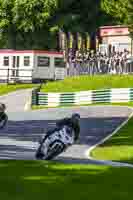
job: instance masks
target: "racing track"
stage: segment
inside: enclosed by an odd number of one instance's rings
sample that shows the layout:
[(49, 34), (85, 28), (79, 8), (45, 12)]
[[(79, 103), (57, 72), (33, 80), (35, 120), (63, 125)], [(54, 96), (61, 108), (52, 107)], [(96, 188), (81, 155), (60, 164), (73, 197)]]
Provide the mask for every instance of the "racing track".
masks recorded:
[(79, 112), (81, 116), (81, 129), (80, 144), (76, 144), (71, 147), (65, 152), (60, 155), (56, 160), (60, 162), (71, 163), (98, 163), (95, 161), (89, 160), (85, 154), (86, 151), (91, 147), (113, 132), (116, 128), (126, 120), (132, 111), (130, 108), (125, 107), (99, 106), (90, 106), (92, 107), (68, 108), (63, 108), (57, 109), (57, 108), (45, 110), (39, 110), (33, 111), (12, 113), (8, 113), (9, 118), (9, 122), (6, 128), (0, 131), (0, 159), (14, 159), (21, 160), (19, 159), (31, 160), (35, 159), (34, 157), (36, 149), (38, 145), (37, 141), (39, 140), (41, 136), (47, 128), (55, 125), (55, 120), (60, 119), (64, 117), (68, 117), (74, 112)]

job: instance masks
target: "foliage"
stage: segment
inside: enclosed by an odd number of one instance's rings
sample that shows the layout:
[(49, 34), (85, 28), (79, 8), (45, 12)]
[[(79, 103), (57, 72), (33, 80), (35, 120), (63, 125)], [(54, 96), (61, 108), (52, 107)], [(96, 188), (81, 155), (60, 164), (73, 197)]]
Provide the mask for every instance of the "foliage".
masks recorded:
[(130, 31), (132, 38), (133, 36), (133, 0), (116, 0), (118, 1), (114, 0), (109, 0), (111, 1), (106, 0), (102, 0), (102, 9), (108, 14), (116, 18), (117, 23), (124, 24), (128, 25), (129, 27), (129, 31)]
[[(31, 44), (34, 43), (33, 47), (36, 46), (38, 47), (34, 41), (36, 36), (38, 39), (38, 32), (41, 37), (40, 36), (39, 39), (41, 38), (41, 44), (43, 39), (41, 35), (43, 34), (43, 38), (47, 33), (48, 35), (48, 20), (54, 12), (56, 8), (56, 0), (0, 0), (0, 26), (2, 38), (4, 38), (4, 37), (8, 40), (7, 45), (6, 43), (7, 48), (17, 48), (17, 46), (20, 48), (19, 46), (23, 46), (23, 48), (25, 48), (31, 46), (31, 49), (32, 48)], [(47, 29), (45, 32), (45, 35), (43, 31)], [(28, 40), (29, 38), (29, 43), (25, 40)], [(37, 44), (38, 43), (40, 42), (37, 40)]]
[(30, 30), (32, 32), (41, 28), (45, 24), (47, 24), (48, 19), (49, 19), (53, 12), (56, 7), (56, 1), (54, 0), (16, 0), (13, 8), (13, 12), (14, 16), (13, 17), (13, 21), (16, 25), (18, 29), (23, 30), (26, 32)]
[[(0, 28), (1, 32), (0, 43), (0, 47), (6, 48), (23, 49), (29, 49), (27, 48), (34, 49), (51, 49), (51, 48), (55, 49), (57, 46), (57, 34), (60, 28), (61, 29), (67, 32), (69, 31), (74, 33), (78, 32), (82, 33), (87, 32), (93, 33), (99, 25), (103, 25), (109, 21), (112, 21), (111, 17), (105, 14), (101, 9), (100, 0), (84, 0), (80, 1), (74, 0), (66, 0), (68, 1), (62, 0), (0, 0)], [(98, 20), (92, 20), (96, 18)]]
[(125, 23), (127, 20), (127, 9), (128, 1), (130, 0), (116, 0), (118, 1), (114, 0), (109, 0), (111, 1), (106, 0), (102, 0), (102, 3), (101, 4), (103, 9), (109, 14), (116, 18), (117, 18), (118, 21), (122, 23)]

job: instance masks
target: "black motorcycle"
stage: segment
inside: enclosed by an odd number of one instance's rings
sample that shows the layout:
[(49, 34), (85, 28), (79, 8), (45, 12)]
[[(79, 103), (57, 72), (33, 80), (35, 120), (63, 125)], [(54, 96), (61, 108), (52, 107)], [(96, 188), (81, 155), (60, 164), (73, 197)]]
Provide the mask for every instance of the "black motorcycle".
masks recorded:
[(8, 117), (6, 113), (2, 112), (1, 114), (0, 112), (0, 129), (4, 128), (6, 125), (8, 121)]

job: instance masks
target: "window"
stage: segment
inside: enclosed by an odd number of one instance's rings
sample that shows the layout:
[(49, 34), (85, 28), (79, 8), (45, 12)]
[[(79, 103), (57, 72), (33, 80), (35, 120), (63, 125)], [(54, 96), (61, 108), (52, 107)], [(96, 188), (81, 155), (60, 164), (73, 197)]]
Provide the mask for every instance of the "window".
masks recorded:
[(3, 61), (3, 66), (9, 66), (9, 56), (4, 56)]
[(56, 58), (54, 59), (55, 65), (55, 67), (64, 68), (65, 68), (65, 63), (63, 58)]
[(30, 66), (30, 57), (28, 56), (24, 56), (24, 66)]
[(48, 57), (42, 56), (38, 56), (38, 58), (37, 63), (38, 67), (49, 67), (50, 63), (50, 58)]

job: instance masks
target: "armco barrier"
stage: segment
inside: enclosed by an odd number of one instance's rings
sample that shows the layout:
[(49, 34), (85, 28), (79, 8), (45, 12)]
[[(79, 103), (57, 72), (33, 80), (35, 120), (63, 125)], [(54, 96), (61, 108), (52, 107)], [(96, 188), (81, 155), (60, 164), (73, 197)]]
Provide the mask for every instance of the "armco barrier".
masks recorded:
[(81, 105), (97, 103), (108, 103), (129, 102), (133, 102), (133, 88), (119, 88), (111, 89), (97, 90), (85, 91), (69, 93), (45, 93), (39, 92), (39, 90), (38, 88), (34, 90), (32, 94), (32, 105), (43, 105), (49, 107), (56, 107), (66, 105)]

